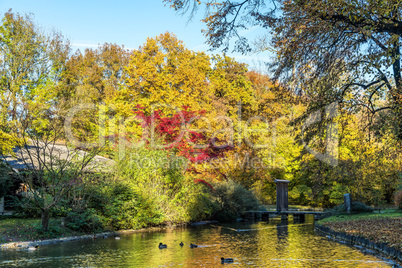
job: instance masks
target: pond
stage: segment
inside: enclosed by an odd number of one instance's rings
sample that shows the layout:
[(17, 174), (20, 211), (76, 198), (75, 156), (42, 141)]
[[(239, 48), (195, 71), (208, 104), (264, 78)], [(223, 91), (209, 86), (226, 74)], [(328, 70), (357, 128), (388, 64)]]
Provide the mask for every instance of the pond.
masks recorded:
[[(45, 245), (34, 251), (20, 250), (0, 250), (0, 267), (148, 267), (221, 267), (222, 265), (240, 267), (392, 267), (391, 262), (366, 254), (351, 246), (340, 244), (318, 235), (314, 231), (314, 219), (306, 216), (306, 221), (302, 223), (296, 223), (273, 219), (268, 222), (240, 222), (228, 224), (215, 224), (184, 228), (167, 229), (159, 232), (134, 233), (123, 235), (119, 241), (113, 237), (81, 240), (55, 244)], [(221, 257), (233, 258), (233, 263), (221, 264)], [(157, 248), (160, 241), (168, 245), (166, 249)], [(198, 248), (190, 248), (190, 243), (198, 244)], [(179, 246), (180, 242), (184, 243), (183, 247)]]

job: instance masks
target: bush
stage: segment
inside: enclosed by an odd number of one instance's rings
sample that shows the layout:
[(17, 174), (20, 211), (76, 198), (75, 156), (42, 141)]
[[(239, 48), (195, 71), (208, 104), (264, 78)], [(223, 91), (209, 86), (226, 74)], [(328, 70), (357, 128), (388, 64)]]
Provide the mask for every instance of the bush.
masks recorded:
[[(357, 214), (362, 213), (373, 212), (374, 209), (371, 207), (364, 204), (360, 202), (352, 202), (351, 211), (352, 214)], [(333, 208), (330, 212), (332, 214), (344, 214), (346, 213), (344, 204), (342, 204), (338, 206)]]
[(96, 214), (95, 210), (93, 209), (88, 209), (80, 213), (71, 211), (67, 214), (66, 221), (66, 227), (67, 227), (73, 230), (87, 232), (92, 232), (99, 231), (103, 230), (104, 225), (102, 220), (100, 216)]
[[(135, 212), (130, 214), (136, 223), (137, 228), (151, 225), (168, 224), (179, 224), (209, 218), (215, 209), (213, 202), (209, 200), (209, 193), (203, 185), (196, 184), (193, 179), (183, 174), (182, 168), (185, 168), (186, 159), (176, 156), (168, 151), (145, 148), (141, 148), (131, 151), (126, 151), (126, 157), (117, 161), (117, 173), (118, 179), (123, 181), (136, 193), (123, 202), (134, 200), (130, 207)], [(126, 216), (120, 219), (116, 218), (115, 225), (119, 222), (126, 220)], [(117, 203), (121, 201), (116, 200)]]
[(143, 196), (139, 191), (136, 186), (129, 182), (123, 181), (117, 181), (111, 186), (106, 186), (106, 190), (105, 193), (108, 197), (107, 201), (104, 205), (103, 210), (103, 215), (107, 218), (107, 227), (114, 229), (136, 229), (148, 226), (149, 225), (159, 225), (162, 221), (162, 216), (151, 200)]
[(62, 233), (63, 235), (63, 230), (60, 226), (52, 224), (50, 224), (48, 230), (44, 230), (41, 224), (37, 224), (34, 229), (36, 233), (40, 239), (51, 239), (60, 236)]
[(13, 215), (18, 217), (31, 218), (37, 218), (41, 216), (41, 211), (35, 204), (31, 198), (27, 198), (22, 196), (18, 197), (19, 196), (12, 196), (11, 199), (10, 206), (13, 207)]
[(397, 191), (395, 194), (394, 201), (395, 201), (395, 205), (396, 205), (398, 209), (402, 209), (402, 189), (401, 191)]
[(215, 220), (226, 221), (230, 221), (234, 220), (239, 217), (242, 212), (249, 210), (260, 210), (260, 204), (257, 199), (255, 195), (250, 191), (246, 189), (241, 185), (235, 182), (231, 181), (227, 181), (222, 183), (215, 186), (215, 190), (213, 193), (214, 198), (219, 205), (219, 207), (214, 216)]
[(373, 212), (374, 209), (371, 207), (364, 204), (360, 202), (352, 202), (352, 213), (359, 214), (357, 213), (362, 213)]

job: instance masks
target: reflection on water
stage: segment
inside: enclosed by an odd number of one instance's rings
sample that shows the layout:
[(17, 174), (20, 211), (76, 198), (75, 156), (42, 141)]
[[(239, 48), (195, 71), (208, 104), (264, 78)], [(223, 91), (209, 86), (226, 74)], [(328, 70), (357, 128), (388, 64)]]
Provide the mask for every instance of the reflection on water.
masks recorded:
[[(16, 251), (4, 250), (0, 252), (0, 267), (150, 267), (218, 267), (231, 265), (238, 267), (391, 267), (390, 263), (370, 255), (366, 255), (352, 247), (342, 245), (315, 234), (313, 227), (313, 218), (307, 218), (306, 222), (296, 223), (271, 219), (269, 223), (265, 222), (259, 222), (224, 224), (178, 229), (171, 229), (161, 232), (138, 233), (122, 236), (121, 240), (99, 238), (95, 240), (86, 240), (43, 246), (39, 250), (31, 252), (22, 250)], [(221, 264), (220, 257), (233, 258), (235, 262), (228, 264)], [(158, 248), (159, 241), (167, 244), (168, 248), (162, 250)], [(188, 246), (193, 242), (199, 246), (192, 249)], [(182, 240), (184, 244), (183, 248), (179, 245)]]

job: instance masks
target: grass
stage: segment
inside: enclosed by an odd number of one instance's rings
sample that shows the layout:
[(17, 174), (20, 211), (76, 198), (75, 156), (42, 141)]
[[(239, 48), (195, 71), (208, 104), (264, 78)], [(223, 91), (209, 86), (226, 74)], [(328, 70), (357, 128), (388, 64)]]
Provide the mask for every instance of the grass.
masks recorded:
[(33, 219), (19, 218), (8, 216), (0, 216), (0, 243), (14, 242), (23, 241), (40, 240), (56, 238), (67, 236), (71, 236), (80, 235), (84, 234), (84, 233), (71, 230), (61, 225), (61, 219), (50, 219), (49, 226), (49, 230), (45, 232), (41, 227), (41, 219)]
[(365, 213), (355, 214), (344, 214), (336, 215), (322, 219), (317, 224), (324, 225), (325, 223), (338, 222), (355, 220), (372, 219), (395, 218), (402, 217), (402, 210), (392, 209), (385, 209), (380, 212), (378, 212), (378, 211)]
[(354, 214), (341, 214), (332, 216), (321, 220), (317, 222), (318, 225), (322, 225), (328, 227), (333, 231), (346, 233), (350, 235), (362, 237), (378, 243), (385, 243), (402, 251), (402, 211), (394, 209), (387, 209), (385, 210), (381, 210), (381, 213), (377, 212)]

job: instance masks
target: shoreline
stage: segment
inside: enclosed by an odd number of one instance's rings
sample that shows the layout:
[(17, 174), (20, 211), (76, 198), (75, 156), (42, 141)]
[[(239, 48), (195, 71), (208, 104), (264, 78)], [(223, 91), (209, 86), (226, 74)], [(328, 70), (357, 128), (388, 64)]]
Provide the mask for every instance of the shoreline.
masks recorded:
[(334, 231), (331, 228), (315, 223), (314, 229), (320, 233), (329, 237), (339, 243), (344, 243), (365, 249), (368, 253), (373, 254), (378, 254), (389, 259), (398, 263), (399, 265), (402, 264), (402, 251), (399, 250), (393, 247), (389, 247), (386, 243), (377, 243), (365, 238), (346, 234), (347, 233)]
[(152, 232), (164, 230), (172, 228), (188, 227), (204, 225), (215, 223), (218, 221), (201, 221), (199, 222), (190, 223), (178, 225), (173, 225), (161, 227), (151, 227), (138, 229), (134, 229), (113, 231), (109, 231), (90, 234), (79, 235), (75, 236), (62, 237), (49, 239), (28, 241), (23, 241), (9, 242), (0, 244), (0, 250), (8, 250), (22, 249), (37, 245), (40, 246), (53, 244), (58, 243), (68, 242), (86, 239), (98, 239), (98, 237), (102, 237), (107, 236), (107, 237), (115, 235), (120, 235), (133, 233)]

